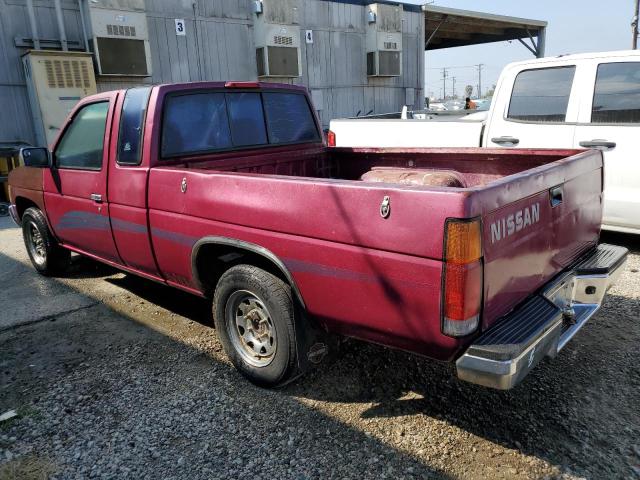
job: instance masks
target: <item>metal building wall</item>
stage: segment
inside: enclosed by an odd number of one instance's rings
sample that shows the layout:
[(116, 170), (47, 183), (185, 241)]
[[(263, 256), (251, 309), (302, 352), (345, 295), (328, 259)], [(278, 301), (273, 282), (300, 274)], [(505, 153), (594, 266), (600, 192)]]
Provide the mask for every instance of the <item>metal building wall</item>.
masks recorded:
[[(305, 85), (310, 89), (324, 125), (332, 118), (364, 114), (370, 111), (377, 113), (397, 111), (407, 102), (421, 108), (423, 101), (423, 66), (424, 25), (422, 13), (416, 9), (403, 12), (403, 72), (401, 77), (383, 78), (366, 77), (365, 18), (365, 3), (355, 0), (300, 0), (302, 76), (292, 82)], [(130, 87), (142, 83), (161, 83), (206, 80), (251, 80), (256, 78), (255, 54), (252, 28), (254, 15), (250, 12), (252, 0), (146, 0), (153, 74), (150, 78), (99, 77), (97, 82), (99, 91)], [(0, 141), (22, 140), (33, 143), (33, 130), (20, 56), (26, 50), (15, 47), (14, 38), (31, 38), (25, 0), (0, 0), (0, 116)], [(52, 0), (34, 0), (40, 38), (59, 39)], [(67, 39), (84, 44), (77, 0), (62, 0)], [(175, 18), (185, 19), (186, 36), (175, 36)], [(313, 44), (307, 44), (303, 38), (306, 29), (313, 29)]]

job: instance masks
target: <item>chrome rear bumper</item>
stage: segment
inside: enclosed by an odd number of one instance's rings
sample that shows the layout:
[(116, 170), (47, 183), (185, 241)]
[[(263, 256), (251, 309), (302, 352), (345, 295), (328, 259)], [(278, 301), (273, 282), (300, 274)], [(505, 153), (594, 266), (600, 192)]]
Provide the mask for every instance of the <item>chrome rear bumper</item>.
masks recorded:
[(13, 221), (19, 226), (21, 226), (20, 220), (17, 211), (16, 205), (12, 204), (9, 207), (9, 213)]
[(463, 380), (489, 387), (500, 389), (510, 389), (516, 385), (545, 357), (554, 357), (599, 309), (607, 291), (624, 269), (628, 252), (624, 247), (601, 244), (586, 254), (571, 267), (545, 286), (541, 291), (505, 317), (477, 339), (456, 362), (458, 377)]

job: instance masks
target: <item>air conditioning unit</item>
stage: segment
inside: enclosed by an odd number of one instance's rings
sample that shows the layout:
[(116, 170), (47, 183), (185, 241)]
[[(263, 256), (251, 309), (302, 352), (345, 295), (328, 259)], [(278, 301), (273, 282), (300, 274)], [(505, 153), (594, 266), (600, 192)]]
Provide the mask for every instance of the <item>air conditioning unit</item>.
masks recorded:
[(96, 85), (92, 58), (92, 54), (81, 52), (68, 52), (36, 50), (28, 52), (21, 57), (25, 74), (37, 145), (42, 146), (51, 145), (58, 134), (65, 120), (78, 101), (84, 97), (96, 93)]
[(99, 75), (112, 76), (136, 76), (145, 77), (151, 75), (151, 59), (144, 0), (88, 0), (88, 11), (92, 42), (97, 68)]
[(402, 72), (402, 9), (401, 5), (371, 4), (365, 10), (367, 21), (366, 41), (367, 53), (367, 76), (400, 76)]
[(261, 12), (256, 13), (254, 28), (254, 37), (256, 49), (256, 65), (258, 77), (266, 78), (271, 77), (281, 77), (292, 78), (301, 76), (300, 29), (298, 25), (298, 0), (263, 0)]

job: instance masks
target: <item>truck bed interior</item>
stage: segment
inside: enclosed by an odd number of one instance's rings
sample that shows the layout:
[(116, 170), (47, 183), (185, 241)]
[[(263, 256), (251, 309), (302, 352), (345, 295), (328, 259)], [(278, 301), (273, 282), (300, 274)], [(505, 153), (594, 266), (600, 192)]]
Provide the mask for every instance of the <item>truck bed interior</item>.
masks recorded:
[(294, 150), (289, 147), (285, 150), (275, 149), (267, 154), (264, 149), (254, 154), (250, 152), (235, 152), (181, 160), (180, 166), (195, 169), (317, 178), (462, 188), (485, 185), (498, 179), (562, 159), (580, 152), (579, 150), (516, 150), (476, 148), (464, 149), (379, 149), (357, 148), (302, 148)]

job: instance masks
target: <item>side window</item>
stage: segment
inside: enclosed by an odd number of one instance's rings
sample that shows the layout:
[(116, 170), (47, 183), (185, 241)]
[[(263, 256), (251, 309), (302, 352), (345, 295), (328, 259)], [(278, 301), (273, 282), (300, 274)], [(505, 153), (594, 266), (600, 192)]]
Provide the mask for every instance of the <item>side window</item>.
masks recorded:
[(521, 72), (516, 76), (509, 106), (507, 118), (511, 119), (534, 122), (556, 123), (565, 121), (566, 114), (575, 71), (575, 66), (527, 70)]
[(117, 159), (117, 163), (123, 165), (139, 165), (141, 161), (142, 145), (142, 140), (147, 103), (151, 89), (148, 87), (134, 88), (127, 90), (122, 108), (119, 133)]
[(599, 64), (597, 72), (591, 118), (591, 123), (640, 123), (640, 62), (630, 62), (626, 63), (613, 63)]
[(224, 149), (232, 146), (224, 93), (200, 93), (175, 96), (170, 96), (165, 99), (164, 110), (161, 155), (165, 157)]
[(270, 143), (289, 143), (313, 141), (319, 141), (319, 136), (315, 122), (307, 101), (304, 95), (287, 93), (264, 93), (263, 96), (269, 134)]
[(55, 157), (56, 165), (60, 168), (95, 170), (100, 170), (102, 166), (104, 137), (106, 122), (109, 106), (109, 102), (100, 102), (84, 106), (74, 117), (71, 124), (65, 132), (55, 151)]
[(229, 111), (229, 123), (230, 123), (233, 145), (237, 147), (256, 145), (262, 145), (267, 143), (267, 135), (264, 120), (264, 116), (261, 98), (259, 93), (233, 93), (227, 95), (227, 103)]

